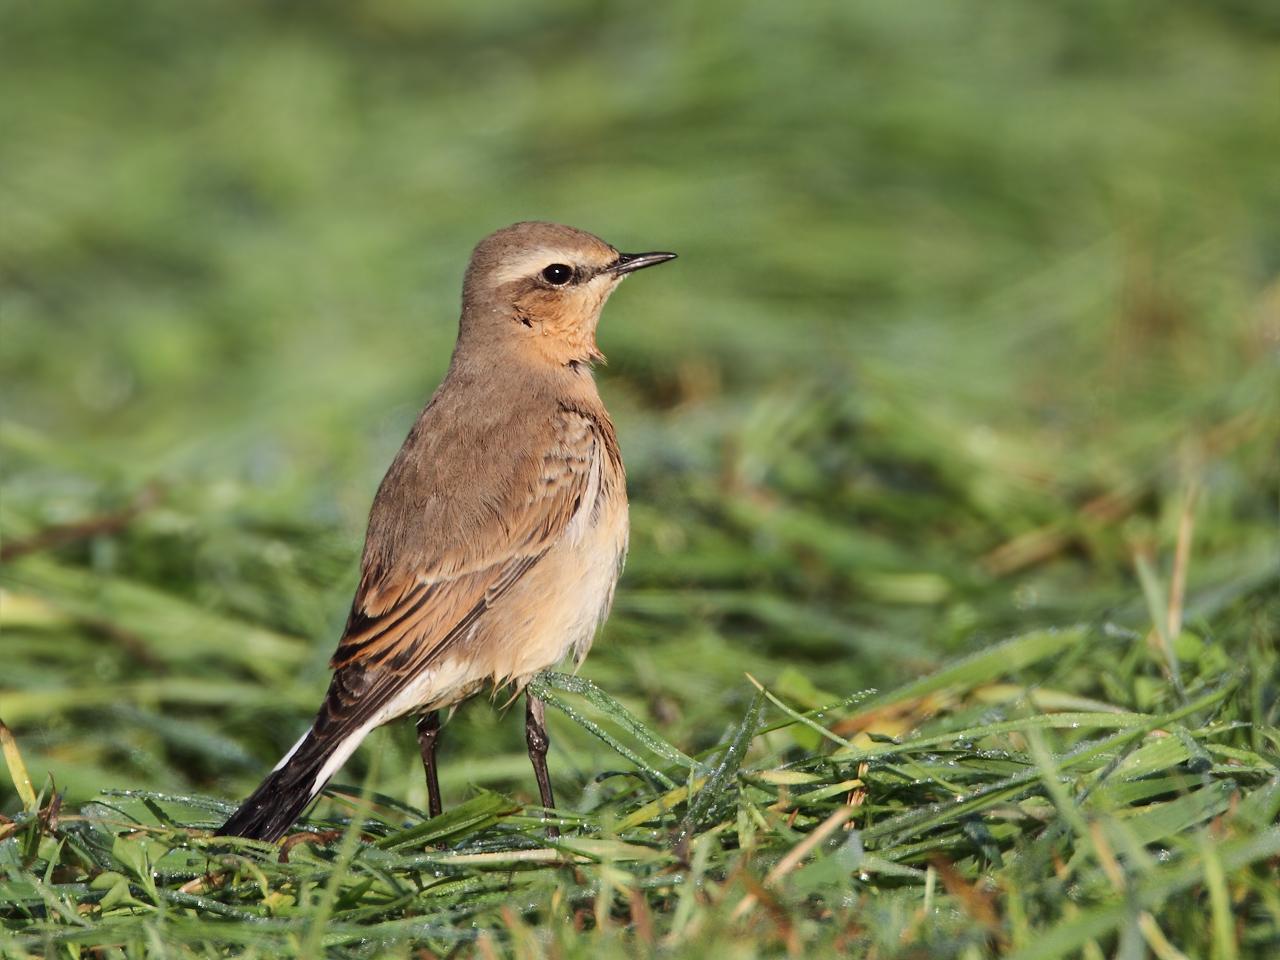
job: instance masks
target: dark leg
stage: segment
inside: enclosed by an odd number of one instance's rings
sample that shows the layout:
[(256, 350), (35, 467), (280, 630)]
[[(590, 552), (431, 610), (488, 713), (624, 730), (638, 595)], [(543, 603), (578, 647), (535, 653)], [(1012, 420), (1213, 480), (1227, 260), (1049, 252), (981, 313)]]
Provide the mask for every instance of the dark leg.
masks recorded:
[(429, 815), (434, 818), (441, 814), (442, 808), (435, 755), (437, 740), (440, 730), (440, 723), (438, 711), (431, 711), (420, 718), (417, 724), (417, 732), (421, 755), (424, 767), (429, 797)]
[[(554, 800), (546, 763), (549, 742), (544, 723), (544, 707), (543, 702), (526, 692), (526, 735), (528, 750), (537, 781), (542, 805), (549, 810), (554, 810)], [(559, 837), (559, 831), (556, 826), (550, 825), (547, 831), (549, 837)]]

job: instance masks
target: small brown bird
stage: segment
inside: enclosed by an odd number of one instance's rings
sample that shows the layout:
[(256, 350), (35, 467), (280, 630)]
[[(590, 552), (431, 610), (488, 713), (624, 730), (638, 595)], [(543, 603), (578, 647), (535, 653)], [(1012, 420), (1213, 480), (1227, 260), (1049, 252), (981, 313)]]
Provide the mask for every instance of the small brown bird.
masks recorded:
[[(524, 221), (490, 235), (476, 247), (465, 276), (458, 339), (447, 374), (416, 422), (382, 482), (372, 505), (358, 586), (346, 627), (331, 664), (335, 674), (313, 725), (218, 832), (273, 841), (285, 833), (372, 729), (400, 717), (416, 714), (432, 817), (441, 811), (435, 756), (440, 710), (454, 706), (484, 688), (510, 685), (518, 695), (535, 675), (572, 654), (581, 662), (608, 612), (629, 539), (624, 469), (614, 429), (596, 388), (591, 364), (603, 359), (594, 337), (603, 304), (627, 274), (675, 258), (673, 253), (624, 254), (590, 233), (551, 223)], [(548, 746), (541, 701), (526, 693), (526, 738), (544, 808), (554, 806), (545, 760)]]

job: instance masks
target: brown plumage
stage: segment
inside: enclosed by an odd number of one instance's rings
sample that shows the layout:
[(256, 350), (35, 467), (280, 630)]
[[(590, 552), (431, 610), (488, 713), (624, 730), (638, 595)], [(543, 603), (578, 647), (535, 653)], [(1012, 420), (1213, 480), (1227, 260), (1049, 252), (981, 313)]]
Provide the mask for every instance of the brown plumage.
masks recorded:
[[(218, 833), (272, 840), (283, 835), (372, 728), (404, 715), (420, 715), (419, 734), (433, 815), (441, 811), (434, 756), (440, 711), (490, 686), (510, 685), (518, 694), (536, 674), (572, 654), (580, 662), (609, 609), (627, 544), (628, 521), (624, 470), (614, 428), (598, 394), (590, 365), (602, 358), (594, 337), (603, 304), (626, 273), (674, 258), (668, 253), (628, 255), (586, 232), (550, 223), (518, 223), (486, 238), (474, 251), (465, 278), (458, 340), (447, 375), (418, 419), (383, 480), (371, 509), (359, 584), (344, 633), (332, 659), (333, 679), (313, 726)], [(554, 805), (544, 762), (547, 746), (540, 702), (527, 696), (526, 733), (544, 807)]]

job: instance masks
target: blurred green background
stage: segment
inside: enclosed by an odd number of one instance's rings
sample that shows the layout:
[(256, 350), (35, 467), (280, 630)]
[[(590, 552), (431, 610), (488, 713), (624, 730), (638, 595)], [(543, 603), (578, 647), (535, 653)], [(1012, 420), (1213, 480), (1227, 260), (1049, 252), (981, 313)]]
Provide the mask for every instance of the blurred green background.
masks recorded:
[[(679, 262), (628, 282), (607, 309), (599, 340), (611, 363), (598, 374), (630, 467), (634, 538), (615, 613), (584, 671), (690, 750), (713, 744), (748, 697), (747, 670), (803, 705), (904, 678), (1012, 631), (1081, 620), (1139, 623), (1134, 555), (1165, 569), (1183, 497), (1199, 490), (1188, 616), (1276, 587), (1280, 309), (1280, 7), (1262, 2), (662, 3), (6, 3), (0, 6), (0, 359), (4, 389), (0, 715), (16, 731), (30, 767), (81, 799), (106, 786), (243, 794), (296, 737), (319, 699), (353, 586), (366, 511), (379, 478), (449, 359), (465, 258), (479, 237), (516, 219), (547, 218), (590, 229), (624, 249), (676, 249)], [(483, 783), (532, 796), (518, 719), (477, 704), (460, 712), (442, 746), (448, 801)], [(553, 772), (572, 799), (608, 760), (573, 726), (553, 717)], [(425, 803), (410, 729), (375, 734), (385, 792)]]

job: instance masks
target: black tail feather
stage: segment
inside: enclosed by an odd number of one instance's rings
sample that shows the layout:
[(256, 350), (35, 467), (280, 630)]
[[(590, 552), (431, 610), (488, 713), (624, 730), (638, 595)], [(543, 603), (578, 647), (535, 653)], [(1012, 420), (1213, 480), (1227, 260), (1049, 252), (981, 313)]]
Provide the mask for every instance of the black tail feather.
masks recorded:
[(330, 737), (318, 738), (314, 730), (309, 732), (285, 763), (271, 773), (216, 832), (220, 836), (236, 836), (273, 842), (284, 835), (324, 786), (315, 782), (325, 764), (342, 742), (342, 738)]

